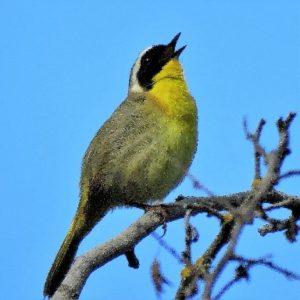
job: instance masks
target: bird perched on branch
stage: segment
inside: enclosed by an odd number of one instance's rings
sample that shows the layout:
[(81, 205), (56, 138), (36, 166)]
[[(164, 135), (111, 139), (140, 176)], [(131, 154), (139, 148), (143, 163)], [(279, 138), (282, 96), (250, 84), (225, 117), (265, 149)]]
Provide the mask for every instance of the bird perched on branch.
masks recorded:
[(128, 94), (126, 98), (99, 130), (91, 142), (84, 156), (80, 184), (80, 201), (72, 223), (48, 274), (44, 288), (44, 295), (51, 297), (55, 292), (63, 280), (71, 265), (81, 241), (101, 219), (113, 208), (125, 206), (132, 206), (138, 203), (143, 204), (162, 199), (182, 181), (192, 161), (197, 146), (197, 111), (195, 102), (188, 89), (180, 62), (179, 57), (185, 46), (176, 50), (176, 46), (180, 32), (167, 45), (158, 45), (149, 47), (140, 53), (131, 70)]

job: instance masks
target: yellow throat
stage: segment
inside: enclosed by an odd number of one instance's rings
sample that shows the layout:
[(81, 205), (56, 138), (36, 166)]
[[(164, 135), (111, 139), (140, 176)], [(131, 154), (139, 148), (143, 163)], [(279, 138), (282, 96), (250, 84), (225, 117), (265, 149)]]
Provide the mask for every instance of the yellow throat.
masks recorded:
[(169, 61), (162, 69), (159, 73), (154, 76), (153, 81), (154, 83), (152, 88), (147, 93), (154, 101), (169, 117), (174, 118), (179, 118), (190, 115), (190, 117), (196, 119), (196, 106), (194, 101), (190, 94), (183, 74), (183, 70), (178, 60), (175, 58)]

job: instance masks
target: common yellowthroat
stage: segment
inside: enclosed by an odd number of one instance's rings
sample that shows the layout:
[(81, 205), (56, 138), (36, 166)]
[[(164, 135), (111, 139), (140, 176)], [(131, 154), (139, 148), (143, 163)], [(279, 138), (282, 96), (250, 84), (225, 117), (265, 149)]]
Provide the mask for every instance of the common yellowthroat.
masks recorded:
[(99, 130), (91, 142), (84, 156), (80, 184), (80, 201), (74, 219), (49, 272), (44, 288), (44, 295), (51, 297), (60, 285), (71, 265), (79, 245), (82, 240), (108, 211), (114, 208), (124, 206), (130, 206), (137, 203), (143, 204), (162, 199), (175, 187), (179, 184), (185, 175), (192, 161), (197, 145), (197, 110), (195, 102), (188, 89), (183, 73), (179, 58), (185, 46), (175, 50), (180, 32), (167, 45), (158, 45), (149, 47), (140, 53), (131, 70), (128, 94), (126, 98)]

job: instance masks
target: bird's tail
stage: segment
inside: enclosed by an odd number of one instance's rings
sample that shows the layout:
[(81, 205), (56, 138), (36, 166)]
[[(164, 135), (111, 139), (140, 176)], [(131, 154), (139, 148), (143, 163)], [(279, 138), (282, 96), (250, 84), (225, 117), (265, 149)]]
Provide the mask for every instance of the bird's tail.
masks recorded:
[(75, 256), (80, 243), (83, 239), (91, 230), (95, 225), (106, 213), (106, 209), (99, 209), (91, 213), (87, 213), (87, 212), (83, 207), (79, 205), (79, 207), (74, 218), (67, 234), (61, 246), (49, 272), (46, 280), (43, 293), (44, 293), (44, 296), (52, 297), (55, 292), (63, 280), (65, 276), (70, 268)]
[(48, 296), (51, 297), (55, 292), (58, 287), (64, 278), (70, 267), (76, 254), (79, 245), (81, 241), (87, 233), (82, 235), (82, 230), (80, 230), (82, 224), (78, 223), (80, 222), (79, 214), (77, 213), (62, 244), (49, 272), (46, 281), (44, 288), (44, 296)]

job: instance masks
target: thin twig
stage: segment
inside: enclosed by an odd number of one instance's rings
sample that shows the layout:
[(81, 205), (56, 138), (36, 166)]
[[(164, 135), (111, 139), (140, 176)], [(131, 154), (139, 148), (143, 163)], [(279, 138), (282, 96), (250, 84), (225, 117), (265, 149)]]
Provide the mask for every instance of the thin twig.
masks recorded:
[(159, 236), (155, 231), (151, 233), (151, 235), (159, 244), (162, 247), (169, 253), (181, 264), (185, 263), (184, 262), (184, 261), (180, 254), (172, 247), (160, 236)]
[(225, 254), (224, 254), (212, 273), (208, 276), (206, 277), (205, 284), (205, 288), (202, 297), (203, 300), (210, 300), (211, 298), (212, 289), (217, 279), (221, 274), (221, 273), (225, 267), (229, 262), (234, 253), (235, 248), (240, 235), (242, 232), (244, 225), (244, 224), (240, 222), (236, 222), (236, 223), (233, 228), (229, 244), (228, 245)]
[[(185, 272), (182, 272), (181, 281), (177, 290), (175, 299), (180, 300), (192, 295), (192, 292), (195, 292), (195, 285), (199, 277), (200, 278), (205, 278), (210, 275), (208, 275), (208, 271), (212, 262), (223, 247), (229, 240), (234, 223), (230, 216), (225, 216), (227, 217), (223, 217), (223, 223), (220, 231), (216, 237), (208, 248), (201, 257), (198, 258), (194, 264), (187, 265)], [(184, 275), (187, 273), (189, 275)]]
[(193, 185), (194, 188), (200, 190), (201, 190), (208, 196), (214, 196), (214, 193), (203, 184), (192, 174), (188, 172), (186, 176), (188, 178), (192, 181)]
[(283, 275), (289, 279), (298, 280), (300, 281), (300, 274), (298, 274), (285, 268), (279, 266), (271, 261), (264, 258), (253, 259), (245, 258), (241, 256), (235, 255), (235, 256), (231, 258), (231, 260), (240, 262), (241, 263), (245, 264), (246, 268), (249, 268), (258, 265), (262, 265), (271, 269)]
[(255, 170), (255, 174), (254, 178), (258, 180), (261, 179), (261, 167), (260, 169), (261, 163), (261, 156), (266, 157), (266, 151), (260, 146), (259, 142), (260, 138), (263, 128), (266, 123), (265, 119), (261, 119), (254, 134), (253, 134), (249, 132), (246, 118), (244, 118), (243, 125), (244, 130), (246, 138), (251, 141), (252, 141), (254, 148), (254, 152)]
[(300, 174), (300, 170), (291, 170), (287, 172), (280, 175), (279, 180), (288, 178), (294, 176), (299, 176)]
[(231, 258), (231, 261), (235, 261), (240, 263), (240, 265), (236, 268), (236, 272), (235, 276), (224, 285), (213, 299), (214, 300), (218, 300), (235, 284), (242, 279), (248, 279), (249, 277), (249, 273), (251, 268), (255, 266), (260, 265), (264, 266), (283, 275), (289, 279), (300, 280), (300, 275), (296, 274), (296, 273), (281, 267), (277, 265), (271, 261), (266, 258), (251, 259), (245, 258), (241, 256), (236, 255)]
[(191, 260), (191, 245), (193, 240), (192, 235), (193, 235), (192, 230), (193, 232), (192, 226), (190, 223), (191, 210), (187, 210), (184, 218), (185, 228), (185, 250), (183, 253), (183, 257), (185, 264), (185, 265), (189, 265), (192, 263)]

